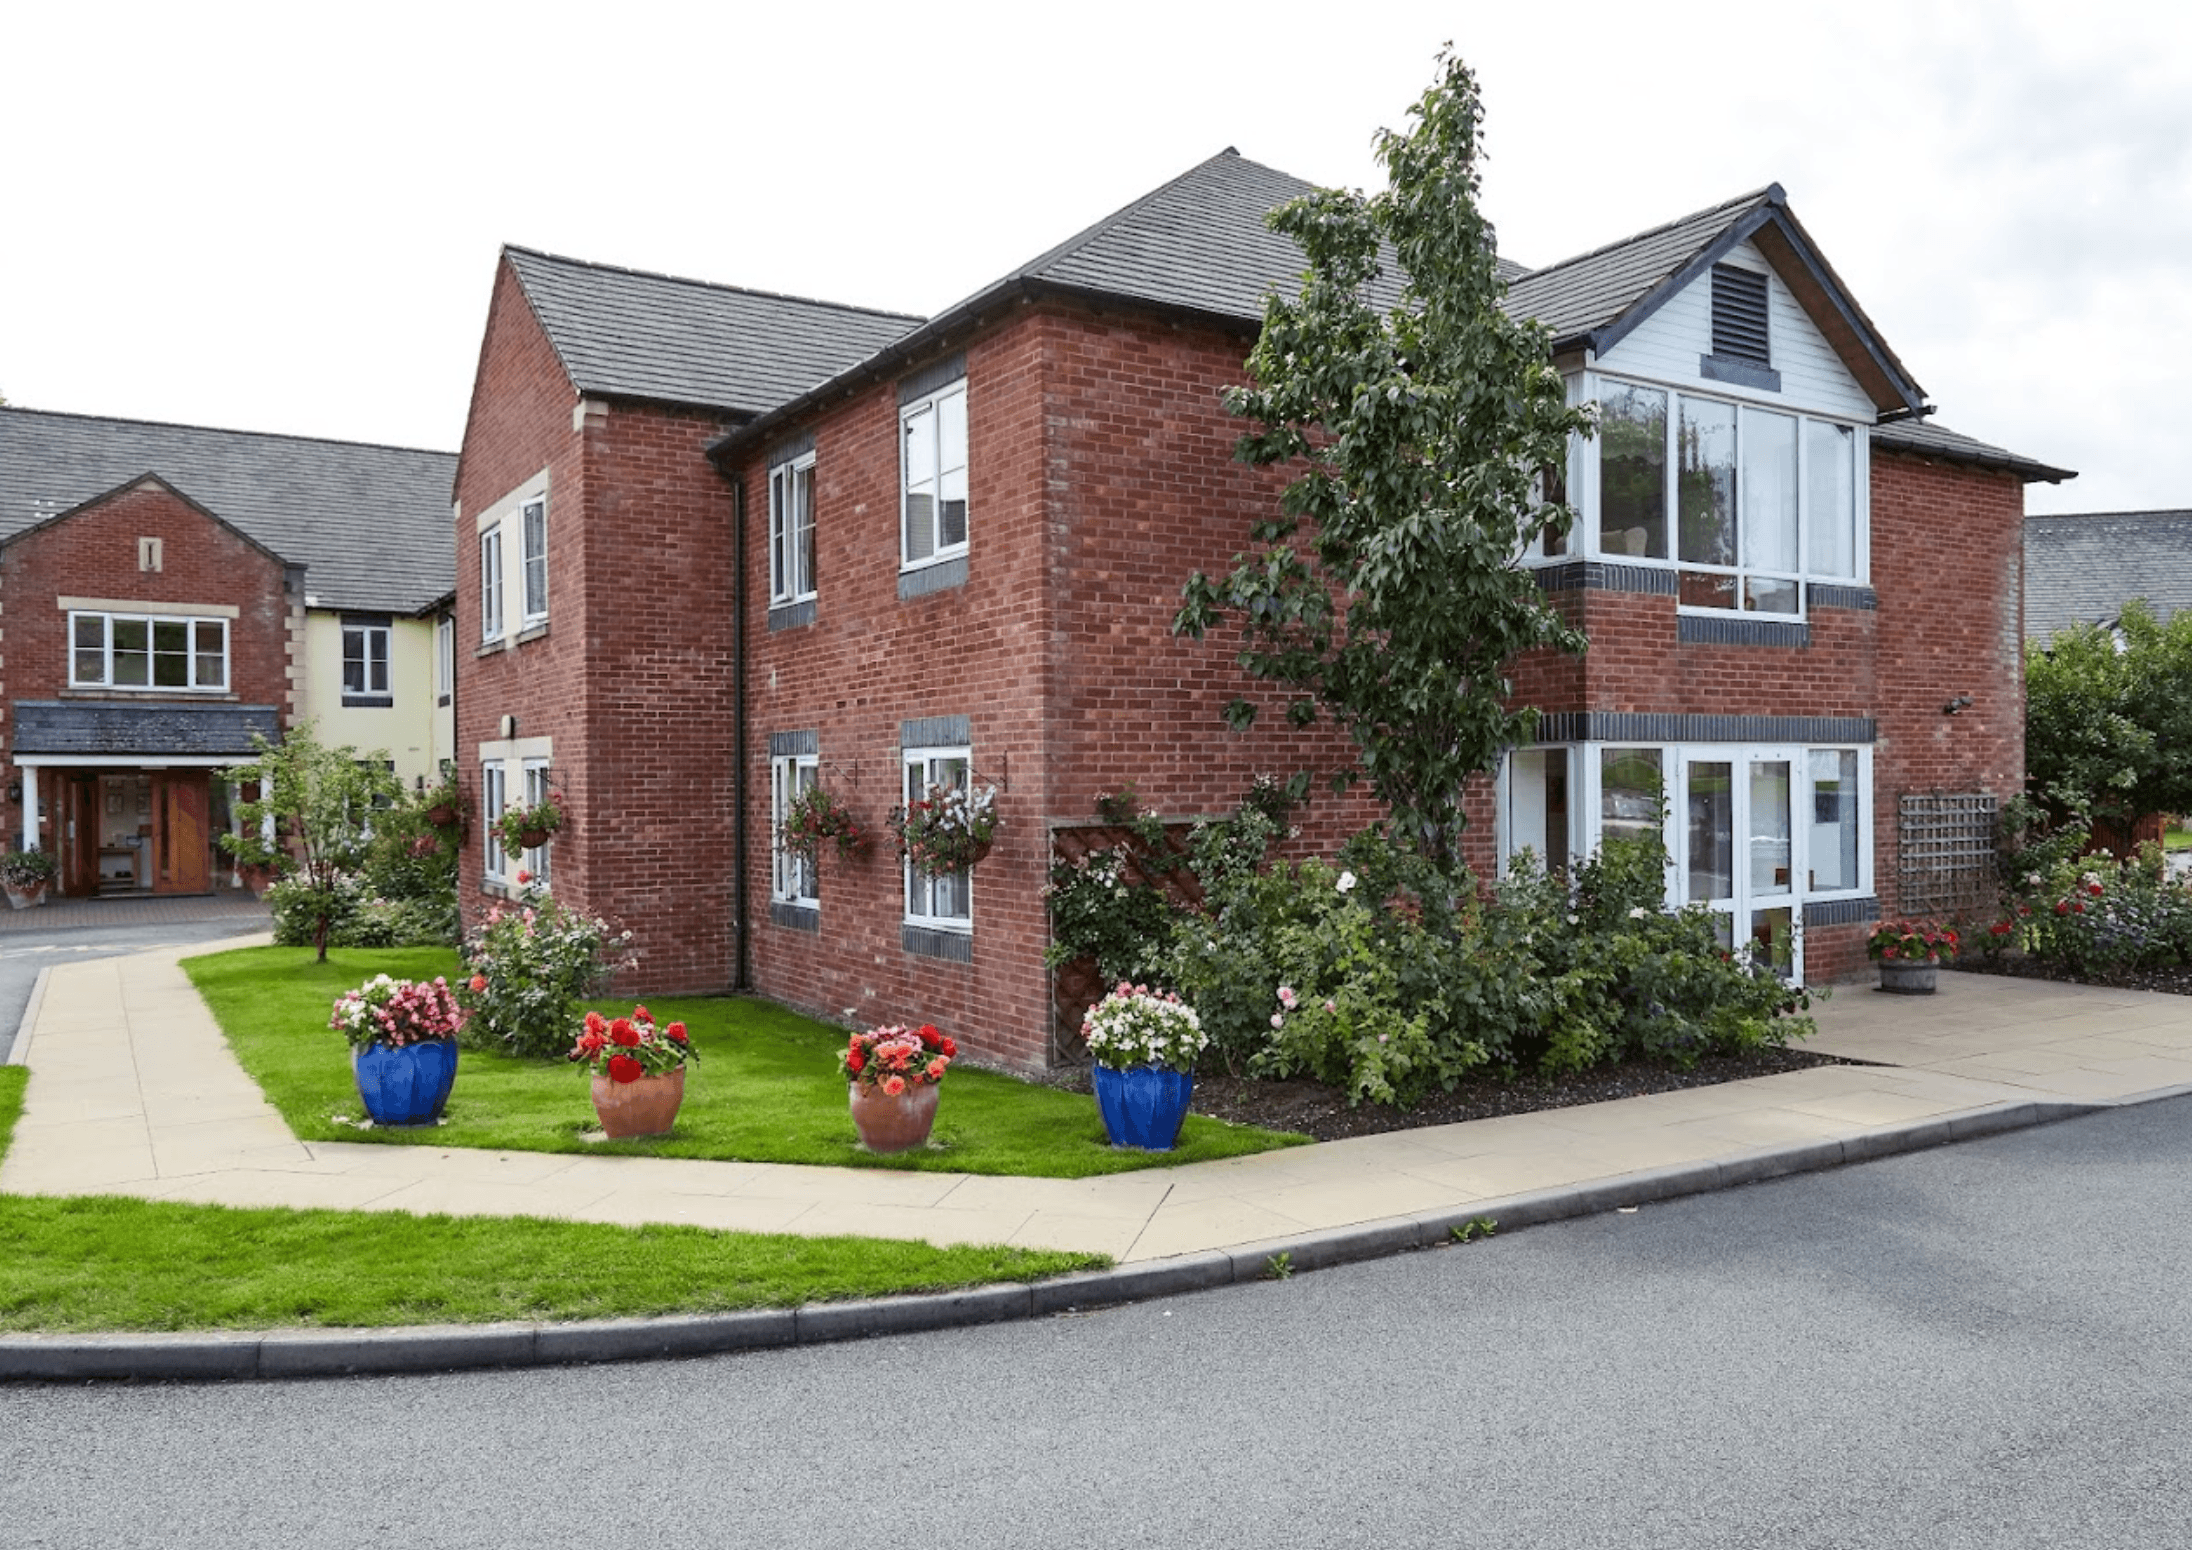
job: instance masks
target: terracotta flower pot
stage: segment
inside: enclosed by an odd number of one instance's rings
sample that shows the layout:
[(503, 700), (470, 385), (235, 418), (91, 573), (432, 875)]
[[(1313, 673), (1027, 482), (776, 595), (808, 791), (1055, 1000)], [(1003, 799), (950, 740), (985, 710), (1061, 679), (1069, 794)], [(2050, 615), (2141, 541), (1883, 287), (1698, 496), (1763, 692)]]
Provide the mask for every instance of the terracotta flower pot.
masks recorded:
[(49, 884), (43, 879), (27, 885), (6, 884), (4, 890), (11, 906), (16, 909), (37, 907), (45, 903)]
[(551, 832), (543, 829), (527, 829), (520, 832), (520, 842), (522, 847), (529, 849), (537, 848), (547, 843)]
[(1883, 959), (1879, 961), (1881, 991), (1896, 994), (1932, 994), (1936, 992), (1937, 958), (1922, 959)]
[(604, 1072), (592, 1076), (591, 1099), (605, 1134), (612, 1140), (668, 1134), (672, 1128), (683, 1099), (686, 1069), (681, 1065), (668, 1073), (643, 1076), (632, 1082), (618, 1082)]
[(940, 1095), (940, 1085), (934, 1082), (911, 1085), (895, 1097), (884, 1093), (880, 1086), (856, 1081), (849, 1083), (850, 1110), (861, 1145), (871, 1152), (886, 1154), (900, 1152), (925, 1145), (930, 1136)]

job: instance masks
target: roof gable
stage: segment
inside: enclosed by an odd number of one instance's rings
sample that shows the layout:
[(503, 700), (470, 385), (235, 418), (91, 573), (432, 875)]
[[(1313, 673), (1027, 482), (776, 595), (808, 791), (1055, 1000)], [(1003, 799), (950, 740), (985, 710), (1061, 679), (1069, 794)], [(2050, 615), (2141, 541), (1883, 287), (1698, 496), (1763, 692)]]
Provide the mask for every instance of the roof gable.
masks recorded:
[(1531, 272), (1510, 286), (1508, 310), (1533, 317), (1553, 330), (1556, 349), (1587, 348), (1602, 356), (1747, 241), (1756, 249), (1882, 413), (1923, 413), (1925, 396), (1789, 210), (1785, 192), (1777, 183), (1591, 252)]
[(285, 562), (306, 566), (308, 591), (320, 606), (418, 614), (454, 587), (454, 539), (449, 503), (456, 458), (451, 453), (0, 407), (0, 541), (127, 485), (152, 470), (177, 491)]
[(139, 489), (154, 489), (170, 496), (192, 511), (240, 540), (278, 565), (287, 566), (290, 562), (258, 540), (229, 522), (157, 473), (149, 471), (109, 489), (94, 495), (65, 510), (8, 534), (0, 543), (12, 544), (111, 503)]
[(851, 365), (921, 322), (918, 317), (747, 290), (576, 260), (509, 245), (501, 254), (577, 392), (712, 408), (738, 415), (755, 415)]

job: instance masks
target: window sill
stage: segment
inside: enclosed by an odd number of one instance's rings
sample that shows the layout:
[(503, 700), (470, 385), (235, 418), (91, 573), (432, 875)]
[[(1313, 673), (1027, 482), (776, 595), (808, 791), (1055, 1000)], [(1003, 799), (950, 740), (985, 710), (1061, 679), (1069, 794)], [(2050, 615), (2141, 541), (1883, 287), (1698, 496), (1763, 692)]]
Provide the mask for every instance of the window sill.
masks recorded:
[(776, 899), (771, 899), (769, 913), (772, 923), (789, 929), (815, 934), (819, 932), (819, 905)]
[(787, 603), (772, 603), (767, 612), (767, 629), (772, 632), (812, 625), (816, 616), (816, 598), (810, 597)]
[(509, 644), (505, 638), (498, 638), (480, 643), (474, 650), (475, 659), (484, 658), (491, 655), (503, 652)]
[(1678, 642), (1682, 644), (1708, 644), (1776, 647), (1803, 649), (1811, 645), (1809, 624), (1801, 619), (1764, 618), (1754, 615), (1684, 612), (1678, 616)]
[(227, 690), (126, 686), (72, 687), (56, 691), (59, 698), (92, 700), (139, 699), (185, 700), (199, 702), (234, 702), (240, 698), (235, 692)]
[(938, 960), (972, 964), (972, 927), (954, 930), (946, 930), (930, 926), (902, 923), (902, 949), (909, 954)]
[(524, 625), (514, 639), (514, 645), (521, 645), (545, 637), (549, 632), (548, 620), (544, 618)]
[(898, 579), (898, 597), (902, 601), (965, 585), (968, 579), (968, 557), (963, 551), (957, 555), (929, 562), (914, 568), (901, 569)]

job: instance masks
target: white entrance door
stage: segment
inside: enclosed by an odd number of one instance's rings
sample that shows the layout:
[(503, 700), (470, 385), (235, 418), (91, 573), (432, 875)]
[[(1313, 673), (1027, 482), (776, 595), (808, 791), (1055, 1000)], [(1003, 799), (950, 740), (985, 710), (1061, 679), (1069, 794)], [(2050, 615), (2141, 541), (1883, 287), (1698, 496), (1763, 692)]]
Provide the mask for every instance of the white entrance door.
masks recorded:
[(1723, 945), (1747, 944), (1755, 959), (1771, 964), (1783, 977), (1802, 977), (1802, 928), (1795, 880), (1803, 876), (1803, 836), (1793, 822), (1792, 796), (1804, 752), (1795, 748), (1700, 748), (1684, 755), (1680, 777), (1681, 902), (1708, 904), (1719, 916)]

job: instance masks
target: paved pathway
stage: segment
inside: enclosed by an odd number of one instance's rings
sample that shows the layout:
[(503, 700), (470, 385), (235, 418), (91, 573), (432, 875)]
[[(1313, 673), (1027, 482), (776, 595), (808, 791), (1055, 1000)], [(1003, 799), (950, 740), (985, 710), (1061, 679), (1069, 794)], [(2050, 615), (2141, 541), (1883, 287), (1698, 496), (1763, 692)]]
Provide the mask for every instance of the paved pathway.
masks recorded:
[(1936, 997), (1903, 998), (1847, 987), (1820, 1008), (1816, 1049), (1880, 1064), (1822, 1067), (1710, 1087), (1522, 1116), (1419, 1129), (1209, 1163), (1077, 1181), (297, 1141), (237, 1064), (177, 963), (193, 946), (55, 967), (30, 1021), (26, 1107), (0, 1174), (0, 1191), (54, 1195), (113, 1193), (213, 1203), (545, 1216), (616, 1223), (682, 1223), (722, 1229), (923, 1238), (935, 1243), (994, 1242), (1108, 1253), (1125, 1264), (1282, 1241), (1362, 1224), (1450, 1216), (1479, 1202), (1717, 1166), (1726, 1182), (1909, 1146), (1913, 1125), (1978, 1131), (2082, 1106), (2192, 1089), (2192, 999), (1947, 972)]

